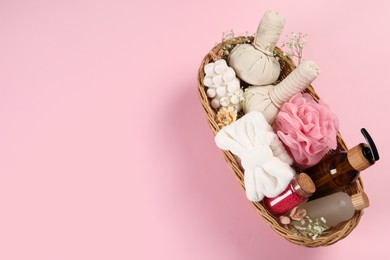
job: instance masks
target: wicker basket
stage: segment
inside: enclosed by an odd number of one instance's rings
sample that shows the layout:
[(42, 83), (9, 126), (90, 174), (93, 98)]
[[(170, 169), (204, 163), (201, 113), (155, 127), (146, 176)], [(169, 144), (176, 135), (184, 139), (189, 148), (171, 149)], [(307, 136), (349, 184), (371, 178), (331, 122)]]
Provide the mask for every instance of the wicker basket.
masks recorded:
[[(294, 244), (310, 247), (314, 247), (325, 246), (333, 244), (349, 235), (352, 230), (357, 226), (364, 210), (356, 212), (351, 220), (341, 223), (336, 226), (331, 228), (325, 232), (315, 240), (298, 235), (279, 224), (276, 218), (269, 214), (261, 202), (251, 202), (257, 212), (270, 227), (278, 234)], [(210, 105), (210, 101), (206, 94), (206, 89), (203, 84), (204, 72), (203, 68), (207, 64), (221, 58), (226, 58), (225, 51), (226, 46), (232, 47), (236, 44), (251, 41), (253, 41), (253, 37), (235, 37), (216, 45), (204, 58), (200, 66), (198, 74), (198, 88), (200, 99), (210, 127), (214, 135), (221, 129), (215, 121), (216, 111)], [(244, 171), (240, 164), (235, 158), (231, 152), (227, 151), (223, 151), (224, 158), (234, 173), (241, 186), (245, 189), (244, 184)], [(292, 60), (288, 58), (279, 59), (281, 67), (281, 73), (278, 80), (285, 78), (296, 66)], [(344, 191), (351, 195), (363, 191), (363, 185), (360, 177), (355, 183), (347, 187)], [(347, 148), (340, 134), (338, 132), (337, 141), (339, 150), (346, 150)], [(316, 100), (320, 99), (311, 85), (304, 91), (311, 95)], [(282, 53), (280, 49), (276, 48), (276, 55), (282, 58)]]

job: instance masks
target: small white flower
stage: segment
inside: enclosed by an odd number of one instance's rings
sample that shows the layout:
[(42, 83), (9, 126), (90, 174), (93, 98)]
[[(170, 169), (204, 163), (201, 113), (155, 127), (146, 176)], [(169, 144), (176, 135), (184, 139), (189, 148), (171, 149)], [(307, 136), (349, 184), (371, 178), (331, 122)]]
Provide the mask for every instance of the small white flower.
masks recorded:
[(225, 107), (227, 107), (229, 104), (229, 98), (227, 97), (222, 97), (220, 100), (220, 104)]
[[(282, 44), (282, 47), (286, 47), (290, 49), (290, 52), (286, 52), (290, 58), (295, 57), (298, 59), (298, 63), (299, 65), (302, 59), (302, 51), (304, 47), (305, 45), (306, 47), (306, 38), (307, 34), (304, 34), (300, 32), (298, 33), (291, 33), (288, 37), (288, 42)], [(284, 55), (284, 51), (282, 56), (287, 56), (285, 55)]]

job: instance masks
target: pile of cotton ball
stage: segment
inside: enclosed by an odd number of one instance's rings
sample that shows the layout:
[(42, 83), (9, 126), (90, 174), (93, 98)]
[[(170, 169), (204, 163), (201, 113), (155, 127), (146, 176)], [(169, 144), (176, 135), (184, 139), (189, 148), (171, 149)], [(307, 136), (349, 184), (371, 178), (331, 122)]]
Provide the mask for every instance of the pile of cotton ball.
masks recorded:
[(221, 106), (226, 107), (230, 106), (235, 107), (238, 112), (241, 108), (240, 102), (243, 98), (243, 91), (240, 87), (240, 83), (233, 68), (229, 67), (224, 59), (220, 59), (212, 63), (207, 64), (204, 68), (205, 76), (203, 82), (204, 86), (208, 87), (207, 92), (207, 97), (212, 98), (211, 105), (215, 110)]

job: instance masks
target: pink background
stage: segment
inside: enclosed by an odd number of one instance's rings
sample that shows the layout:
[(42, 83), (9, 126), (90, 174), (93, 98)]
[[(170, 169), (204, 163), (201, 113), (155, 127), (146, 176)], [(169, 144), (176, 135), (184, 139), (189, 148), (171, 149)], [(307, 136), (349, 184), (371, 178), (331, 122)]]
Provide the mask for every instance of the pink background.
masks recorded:
[[(293, 259), (390, 259), (390, 249), (388, 245), (389, 225), (389, 140), (390, 82), (388, 70), (390, 56), (389, 17), (390, 1), (356, 1), (349, 3), (338, 1), (212, 1), (122, 1), (116, 0), (84, 1), (13, 1), (1, 0), (0, 8), (0, 259)], [(220, 38), (223, 31), (233, 29), (236, 33), (254, 32), (263, 13), (269, 9), (278, 10), (287, 20), (284, 34), (301, 31), (309, 34), (303, 57), (316, 61), (321, 68), (321, 74), (314, 84), (319, 94), (339, 117), (344, 140), (351, 146), (364, 140), (359, 130), (366, 126), (376, 142), (381, 156), (380, 161), (362, 174), (366, 191), (372, 201), (360, 223), (350, 236), (330, 247), (309, 249), (291, 244), (272, 231), (255, 213), (215, 145), (197, 96), (197, 69), (203, 57)]]

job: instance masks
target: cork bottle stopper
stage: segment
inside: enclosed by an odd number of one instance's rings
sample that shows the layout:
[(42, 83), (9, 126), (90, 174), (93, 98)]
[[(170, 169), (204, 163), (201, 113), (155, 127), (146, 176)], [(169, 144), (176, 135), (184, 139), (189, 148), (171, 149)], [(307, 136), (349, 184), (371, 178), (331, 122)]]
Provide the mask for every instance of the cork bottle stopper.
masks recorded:
[(368, 147), (368, 145), (366, 144), (359, 144), (348, 151), (347, 157), (349, 162), (354, 169), (358, 171), (362, 171), (372, 165), (372, 161), (371, 163), (364, 155), (363, 150), (364, 147)]
[(351, 197), (352, 203), (356, 210), (361, 210), (365, 208), (369, 207), (370, 204), (369, 201), (368, 197), (365, 192), (360, 192), (362, 193), (353, 194)]
[(312, 194), (316, 191), (316, 188), (314, 183), (312, 179), (305, 173), (300, 173), (296, 178), (296, 180), (301, 189), (310, 196)]

